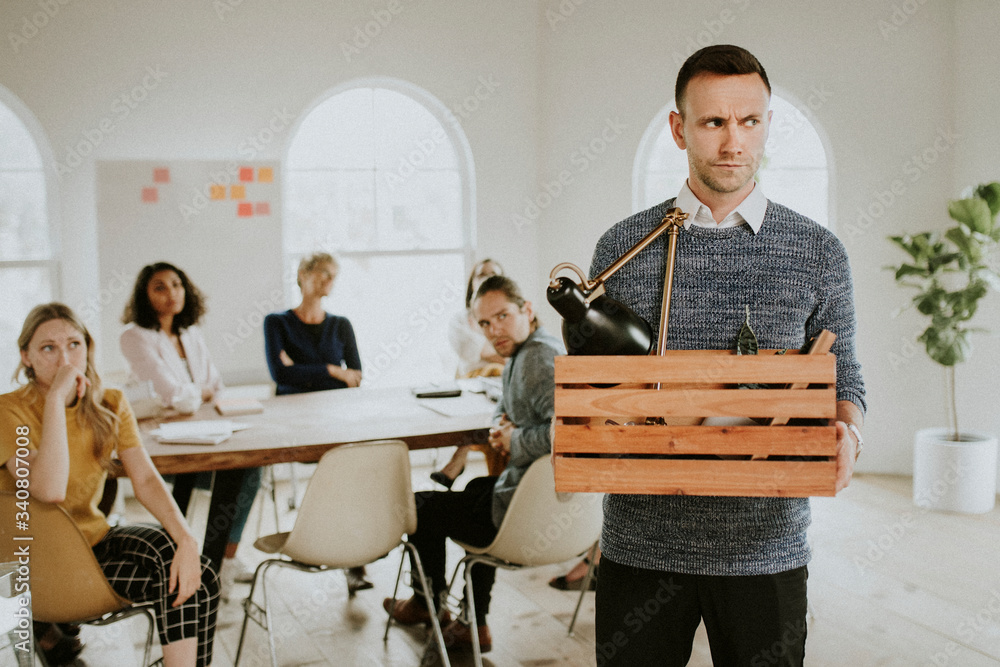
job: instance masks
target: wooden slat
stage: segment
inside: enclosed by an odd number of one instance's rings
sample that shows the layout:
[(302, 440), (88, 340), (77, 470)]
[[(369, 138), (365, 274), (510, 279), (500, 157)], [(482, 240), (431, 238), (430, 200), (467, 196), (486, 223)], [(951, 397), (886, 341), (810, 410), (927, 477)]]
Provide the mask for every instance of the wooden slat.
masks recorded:
[(836, 429), (832, 426), (787, 426), (780, 428), (761, 426), (685, 426), (681, 427), (651, 426), (568, 425), (556, 423), (553, 450), (557, 455), (580, 454), (648, 455), (653, 454), (686, 455), (711, 453), (721, 455), (743, 455), (756, 454), (769, 455), (836, 456)]
[[(836, 334), (824, 329), (812, 340), (807, 355), (824, 355), (828, 353), (837, 337)], [(780, 415), (771, 419), (770, 425), (782, 425), (787, 423), (789, 416), (785, 415)], [(806, 388), (809, 384), (802, 382), (792, 382), (788, 388), (795, 389), (799, 389)]]
[(770, 417), (779, 414), (807, 418), (832, 418), (836, 416), (835, 388), (798, 390), (782, 389), (747, 389), (699, 390), (695, 389), (627, 390), (594, 388), (585, 390), (556, 388), (555, 394), (555, 415), (560, 416), (578, 417), (582, 416), (611, 417), (618, 415), (677, 416), (725, 416)]
[(718, 353), (714, 351), (669, 351), (663, 356), (561, 356), (555, 358), (556, 384), (569, 383), (751, 383), (832, 383), (836, 381), (835, 357), (831, 355), (803, 355), (797, 354), (740, 356), (728, 352)]
[(588, 492), (678, 495), (757, 496), (780, 497), (835, 496), (836, 461), (809, 462), (652, 459), (621, 459), (554, 457), (556, 490), (560, 492)]

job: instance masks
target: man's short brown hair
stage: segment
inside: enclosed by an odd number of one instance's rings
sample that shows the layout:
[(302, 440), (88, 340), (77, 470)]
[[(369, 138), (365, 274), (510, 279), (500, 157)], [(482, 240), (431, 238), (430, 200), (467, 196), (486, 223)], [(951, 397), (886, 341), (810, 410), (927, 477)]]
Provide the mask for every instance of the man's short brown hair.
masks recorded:
[(683, 105), (687, 86), (691, 79), (700, 74), (733, 75), (759, 74), (770, 96), (771, 88), (764, 68), (754, 55), (745, 49), (732, 45), (711, 45), (697, 51), (686, 60), (678, 72), (675, 88), (675, 102), (678, 112), (683, 116), (684, 112)]

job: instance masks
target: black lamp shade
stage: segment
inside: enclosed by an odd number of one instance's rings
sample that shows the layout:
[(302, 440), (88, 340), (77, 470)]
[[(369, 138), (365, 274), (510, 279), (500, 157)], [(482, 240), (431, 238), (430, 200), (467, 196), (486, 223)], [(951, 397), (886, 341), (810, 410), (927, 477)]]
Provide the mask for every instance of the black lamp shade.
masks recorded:
[(594, 299), (588, 305), (584, 294), (576, 283), (564, 276), (554, 280), (547, 290), (547, 298), (550, 304), (563, 318), (562, 333), (568, 353), (572, 355), (644, 355), (649, 353), (652, 347), (652, 335), (648, 324), (622, 303), (606, 295), (602, 295)]

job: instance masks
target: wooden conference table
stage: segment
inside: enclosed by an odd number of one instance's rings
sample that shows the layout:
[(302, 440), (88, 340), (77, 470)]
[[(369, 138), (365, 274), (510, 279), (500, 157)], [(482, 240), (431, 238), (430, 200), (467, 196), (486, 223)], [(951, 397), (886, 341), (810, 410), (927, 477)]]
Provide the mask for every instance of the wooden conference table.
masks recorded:
[[(315, 462), (330, 448), (353, 442), (387, 439), (405, 440), (411, 450), (486, 442), (488, 427), (496, 405), (484, 395), (466, 391), (458, 398), (416, 399), (408, 387), (394, 388), (351, 388), (274, 397), (262, 401), (265, 410), (259, 414), (221, 417), (212, 406), (206, 405), (190, 416), (143, 420), (140, 424), (144, 445), (158, 470), (163, 474), (215, 471), (203, 552), (218, 567), (222, 560), (245, 469), (285, 462)], [(194, 420), (227, 419), (250, 426), (244, 430), (237, 431), (226, 441), (214, 445), (162, 444), (150, 433), (161, 421)]]

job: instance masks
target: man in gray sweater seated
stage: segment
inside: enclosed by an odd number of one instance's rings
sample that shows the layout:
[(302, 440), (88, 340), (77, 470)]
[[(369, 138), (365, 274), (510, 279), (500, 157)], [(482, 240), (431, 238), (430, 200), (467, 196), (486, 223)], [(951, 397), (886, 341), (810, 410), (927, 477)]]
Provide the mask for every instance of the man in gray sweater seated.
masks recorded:
[[(614, 225), (597, 243), (590, 274), (597, 275), (659, 224), (668, 209), (677, 206), (689, 215), (678, 241), (668, 340), (669, 349), (733, 349), (747, 310), (761, 348), (798, 348), (825, 328), (836, 334), (837, 382), (838, 490), (848, 485), (860, 447), (865, 391), (854, 347), (856, 325), (852, 281), (844, 247), (832, 233), (796, 212), (768, 200), (753, 178), (762, 160), (770, 119), (770, 87), (764, 69), (752, 54), (736, 46), (716, 45), (695, 52), (679, 71), (670, 123), (676, 145), (687, 152), (690, 176), (676, 197)], [(802, 498), (702, 497), (610, 494), (605, 498), (601, 569), (596, 596), (596, 652), (599, 665), (687, 665), (695, 631), (704, 620), (715, 665), (801, 665), (805, 649), (809, 500)], [(655, 329), (660, 317), (666, 241), (650, 245), (606, 282), (607, 294), (629, 305)]]
[[(565, 353), (562, 343), (539, 324), (530, 302), (525, 300), (513, 279), (496, 275), (488, 278), (480, 285), (473, 303), (473, 312), (484, 334), (500, 356), (507, 358), (502, 377), (503, 394), (495, 413), (488, 444), (510, 457), (507, 465), (498, 477), (481, 477), (470, 480), (462, 491), (433, 491), (416, 493), (417, 531), (408, 538), (418, 551), (436, 602), (446, 587), (445, 540), (450, 537), (475, 546), (487, 546), (494, 540), (518, 484), (531, 464), (551, 451), (551, 422), (554, 412), (554, 357)], [(496, 568), (477, 563), (472, 570), (477, 628), (474, 633), (457, 619), (444, 628), (445, 642), (453, 648), (470, 648), (477, 638), (483, 653), (492, 649), (492, 637), (486, 621)], [(431, 617), (422, 596), (416, 592), (409, 600), (384, 599), (384, 608), (401, 624), (428, 623)]]

